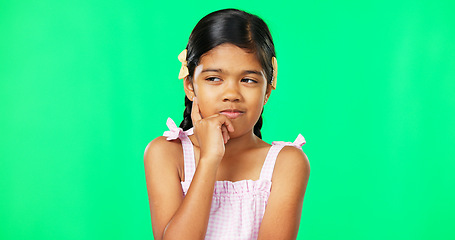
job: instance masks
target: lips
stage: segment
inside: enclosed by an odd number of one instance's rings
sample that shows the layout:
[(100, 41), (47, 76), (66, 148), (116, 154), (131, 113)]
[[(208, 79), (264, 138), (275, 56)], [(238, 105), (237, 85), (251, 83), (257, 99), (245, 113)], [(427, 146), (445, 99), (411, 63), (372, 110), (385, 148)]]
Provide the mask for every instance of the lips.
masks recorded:
[(228, 109), (221, 111), (220, 114), (224, 115), (231, 119), (234, 119), (239, 117), (244, 114), (244, 112), (237, 109)]

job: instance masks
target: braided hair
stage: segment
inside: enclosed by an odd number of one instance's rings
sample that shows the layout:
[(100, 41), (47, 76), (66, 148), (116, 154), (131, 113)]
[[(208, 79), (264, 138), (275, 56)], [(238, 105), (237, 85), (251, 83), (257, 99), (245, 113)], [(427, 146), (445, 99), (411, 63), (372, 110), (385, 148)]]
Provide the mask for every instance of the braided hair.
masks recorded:
[[(213, 12), (204, 17), (197, 23), (190, 36), (187, 46), (187, 65), (189, 72), (188, 79), (192, 84), (194, 71), (202, 55), (219, 45), (226, 43), (230, 43), (254, 53), (255, 53), (265, 73), (268, 84), (272, 84), (273, 74), (272, 57), (276, 57), (275, 51), (271, 34), (265, 22), (257, 16), (237, 9), (225, 9)], [(179, 124), (182, 129), (187, 130), (193, 127), (191, 116), (192, 106), (192, 102), (185, 95), (185, 108), (183, 116), (183, 121)], [(253, 131), (257, 137), (262, 138), (261, 131), (263, 123), (262, 115), (263, 108), (261, 114), (255, 125)]]

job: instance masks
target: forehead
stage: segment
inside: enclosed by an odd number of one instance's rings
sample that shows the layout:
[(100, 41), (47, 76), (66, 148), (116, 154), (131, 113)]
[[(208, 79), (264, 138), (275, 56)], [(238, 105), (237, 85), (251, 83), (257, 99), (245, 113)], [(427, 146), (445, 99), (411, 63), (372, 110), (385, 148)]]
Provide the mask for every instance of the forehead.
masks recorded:
[(232, 44), (226, 43), (227, 44), (222, 44), (212, 49), (206, 53), (200, 58), (199, 65), (203, 65), (203, 68), (214, 68), (230, 70), (236, 70), (240, 71), (249, 70), (253, 70), (262, 71), (262, 67), (258, 59), (256, 54), (248, 51), (237, 46)]

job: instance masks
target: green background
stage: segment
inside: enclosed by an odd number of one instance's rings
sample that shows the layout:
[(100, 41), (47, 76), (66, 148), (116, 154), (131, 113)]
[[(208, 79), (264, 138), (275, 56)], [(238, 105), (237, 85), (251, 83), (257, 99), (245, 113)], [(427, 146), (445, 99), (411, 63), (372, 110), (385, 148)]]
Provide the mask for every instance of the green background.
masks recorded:
[(116, 0), (112, 1), (58, 0), (24, 1), (0, 0), (0, 239), (151, 239), (152, 235), (143, 164), (143, 153), (147, 144), (166, 130), (165, 121), (170, 116), (177, 122), (182, 120), (184, 94), (181, 82), (177, 77), (180, 65), (176, 57), (186, 45), (190, 32), (199, 19), (211, 11), (229, 7), (239, 8), (259, 15), (268, 23), (275, 41), (279, 66), (278, 85), (264, 111), (263, 140), (293, 141), (299, 132), (308, 140), (303, 149), (310, 160), (311, 172), (304, 203), (298, 239), (455, 239), (454, 145), (455, 139), (455, 2), (451, 0), (357, 1), (163, 1)]

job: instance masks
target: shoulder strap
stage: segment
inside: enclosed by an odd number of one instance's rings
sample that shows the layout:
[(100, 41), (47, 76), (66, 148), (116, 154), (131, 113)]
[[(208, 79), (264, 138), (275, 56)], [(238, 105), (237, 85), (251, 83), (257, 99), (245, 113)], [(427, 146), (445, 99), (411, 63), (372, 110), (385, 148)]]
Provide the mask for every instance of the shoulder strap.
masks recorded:
[(188, 136), (193, 134), (193, 128), (190, 129), (184, 132), (182, 128), (178, 128), (175, 123), (171, 118), (168, 118), (166, 123), (169, 129), (162, 134), (167, 137), (166, 140), (173, 140), (179, 138), (181, 141), (183, 150), (184, 160), (185, 182), (191, 182), (195, 172), (195, 164), (193, 144), (192, 143)]
[(191, 182), (194, 175), (196, 169), (195, 165), (194, 152), (193, 145), (191, 141), (187, 135), (183, 135), (185, 136), (180, 137), (181, 143), (182, 141), (182, 145), (184, 156), (184, 164), (185, 178), (185, 182)]
[(278, 154), (284, 146), (285, 145), (273, 145), (273, 142), (272, 145), (269, 150), (263, 165), (260, 176), (260, 179), (268, 180), (271, 181), (274, 168), (276, 160)]
[(277, 156), (284, 146), (292, 146), (296, 147), (300, 149), (306, 142), (304, 138), (300, 133), (294, 142), (288, 142), (276, 141), (272, 142), (272, 145), (269, 150), (266, 158), (263, 165), (260, 176), (260, 179), (268, 180), (271, 181), (276, 160)]

